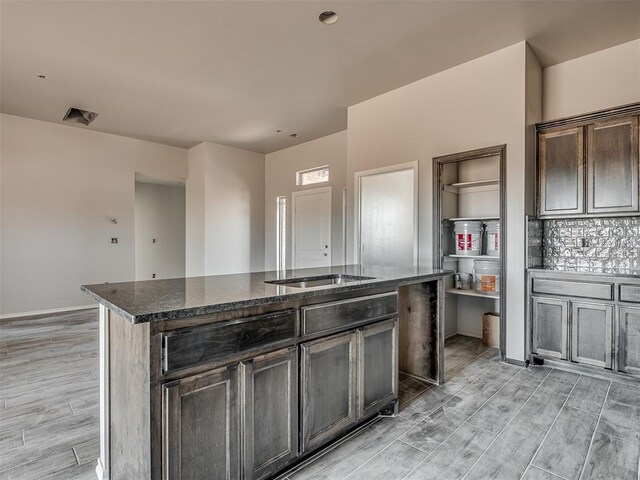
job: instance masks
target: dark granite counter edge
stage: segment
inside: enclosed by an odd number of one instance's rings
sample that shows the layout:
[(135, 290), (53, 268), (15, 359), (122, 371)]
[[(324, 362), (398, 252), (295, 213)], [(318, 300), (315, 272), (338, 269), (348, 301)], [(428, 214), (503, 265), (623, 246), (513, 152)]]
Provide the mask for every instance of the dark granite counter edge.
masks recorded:
[(240, 309), (284, 302), (284, 301), (328, 295), (332, 293), (342, 293), (374, 287), (381, 287), (395, 285), (406, 285), (418, 283), (445, 277), (453, 274), (453, 271), (444, 271), (425, 275), (417, 275), (400, 278), (374, 280), (323, 287), (318, 287), (289, 292), (281, 295), (269, 296), (195, 307), (157, 312), (152, 312), (134, 315), (101, 297), (85, 287), (81, 285), (81, 291), (89, 295), (100, 304), (113, 311), (131, 323), (135, 324), (191, 317)]
[(625, 273), (617, 272), (619, 273), (607, 272), (590, 272), (571, 270), (557, 269), (553, 269), (537, 267), (527, 268), (528, 272), (546, 273), (553, 274), (564, 274), (578, 276), (585, 276), (606, 277), (621, 278), (640, 279), (640, 272), (636, 273)]

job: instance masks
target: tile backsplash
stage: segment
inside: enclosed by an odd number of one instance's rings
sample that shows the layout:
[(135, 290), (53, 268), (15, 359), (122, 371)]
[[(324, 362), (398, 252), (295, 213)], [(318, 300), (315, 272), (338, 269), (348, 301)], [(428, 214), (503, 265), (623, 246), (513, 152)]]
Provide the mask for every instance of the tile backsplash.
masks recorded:
[[(570, 270), (590, 272), (623, 273), (640, 268), (640, 217), (619, 217), (615, 218), (563, 219), (543, 220), (543, 267), (551, 269)], [(529, 242), (531, 246), (531, 237)]]

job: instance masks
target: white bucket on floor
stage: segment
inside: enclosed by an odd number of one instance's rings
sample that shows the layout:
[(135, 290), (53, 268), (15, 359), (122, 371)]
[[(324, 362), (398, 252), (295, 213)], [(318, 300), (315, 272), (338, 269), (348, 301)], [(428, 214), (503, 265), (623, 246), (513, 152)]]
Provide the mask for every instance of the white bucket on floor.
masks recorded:
[(474, 271), (475, 287), (478, 292), (485, 293), (499, 293), (500, 275), (500, 263), (494, 260), (476, 260), (474, 263)]
[(482, 250), (482, 222), (472, 221), (469, 222), (459, 221), (454, 222), (454, 230), (456, 250), (456, 255), (480, 255)]
[(486, 242), (486, 254), (490, 256), (497, 257), (500, 255), (500, 221), (491, 221), (486, 223), (485, 231), (487, 239)]

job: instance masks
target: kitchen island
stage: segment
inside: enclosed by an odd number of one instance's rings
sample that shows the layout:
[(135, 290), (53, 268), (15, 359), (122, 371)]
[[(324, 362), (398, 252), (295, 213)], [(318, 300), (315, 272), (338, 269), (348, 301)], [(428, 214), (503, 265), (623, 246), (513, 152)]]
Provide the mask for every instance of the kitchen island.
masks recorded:
[(433, 383), (444, 382), (443, 278), (453, 273), (434, 269), (350, 265), (337, 267), (90, 285), (81, 288), (100, 304), (100, 331), (101, 447), (97, 470), (99, 478), (125, 479), (270, 478), (313, 455), (381, 412), (394, 413), (397, 409), (399, 371)]

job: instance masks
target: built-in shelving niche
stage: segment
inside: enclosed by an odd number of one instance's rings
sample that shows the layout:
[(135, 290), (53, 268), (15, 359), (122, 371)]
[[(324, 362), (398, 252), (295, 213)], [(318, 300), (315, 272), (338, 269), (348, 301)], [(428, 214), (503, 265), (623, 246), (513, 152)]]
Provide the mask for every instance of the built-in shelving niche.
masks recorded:
[[(434, 266), (473, 275), (475, 260), (496, 259), (503, 274), (504, 270), (501, 257), (487, 257), (485, 245), (480, 255), (458, 255), (455, 249), (454, 226), (456, 221), (500, 221), (501, 233), (501, 252), (504, 251), (504, 179), (505, 152), (503, 146), (495, 147), (434, 158), (434, 215), (436, 230), (434, 234)], [(501, 312), (505, 285), (504, 275), (501, 275), (499, 293), (482, 293), (475, 290), (458, 290), (454, 288), (454, 277), (448, 277), (445, 292), (445, 336), (460, 334), (482, 338), (482, 315), (487, 312)], [(504, 353), (504, 338), (501, 339), (501, 353)], [(504, 325), (500, 329), (504, 337)], [(483, 233), (483, 241), (487, 237)], [(506, 321), (502, 317), (501, 324)]]

